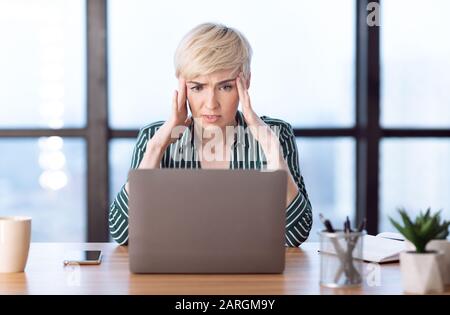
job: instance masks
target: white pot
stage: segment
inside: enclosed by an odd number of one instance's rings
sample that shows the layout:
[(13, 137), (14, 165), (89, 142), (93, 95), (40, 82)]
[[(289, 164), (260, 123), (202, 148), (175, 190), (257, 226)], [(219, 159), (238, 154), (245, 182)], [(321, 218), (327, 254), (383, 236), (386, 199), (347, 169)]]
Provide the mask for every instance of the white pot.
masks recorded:
[(443, 276), (444, 285), (446, 285), (450, 284), (450, 242), (446, 240), (433, 240), (426, 246), (427, 250), (435, 251), (439, 251), (443, 253), (444, 254), (444, 258), (441, 267), (441, 272)]
[[(444, 258), (441, 263), (440, 267), (443, 278), (444, 285), (450, 285), (450, 241), (446, 240), (440, 240), (436, 239), (429, 242), (426, 247), (426, 251), (439, 251), (444, 254)], [(416, 251), (415, 246), (409, 241), (405, 239), (405, 249), (408, 251)]]
[(413, 252), (405, 252), (400, 253), (400, 265), (403, 287), (404, 291), (407, 293), (419, 294), (434, 293), (442, 293), (444, 289), (443, 279), (440, 268), (440, 265), (444, 259), (444, 254), (441, 252), (421, 253)]

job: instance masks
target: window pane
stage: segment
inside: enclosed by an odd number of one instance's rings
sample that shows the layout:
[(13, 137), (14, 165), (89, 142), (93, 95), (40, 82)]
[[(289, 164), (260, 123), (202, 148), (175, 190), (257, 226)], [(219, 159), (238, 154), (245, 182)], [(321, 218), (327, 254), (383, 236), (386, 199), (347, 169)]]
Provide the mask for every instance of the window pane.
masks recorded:
[[(312, 206), (314, 219), (313, 229), (308, 240), (318, 241), (317, 231), (323, 229), (318, 216), (321, 212), (328, 218), (340, 225), (348, 214), (352, 218), (355, 213), (355, 172), (354, 174), (355, 164), (354, 156), (355, 144), (354, 140), (345, 138), (339, 139), (313, 139), (303, 138), (298, 141), (300, 165)], [(111, 140), (110, 152), (111, 164), (111, 201), (117, 193), (126, 180), (130, 164), (133, 147), (135, 143), (135, 139)]]
[(131, 164), (131, 160), (134, 146), (136, 142), (136, 139), (116, 139), (110, 141), (110, 170), (111, 168), (110, 177), (110, 202), (114, 199), (119, 191), (125, 183), (127, 179), (129, 169)]
[[(348, 138), (342, 138), (336, 139), (326, 138), (322, 139), (300, 138), (297, 142), (301, 170), (312, 206), (313, 212), (313, 228), (307, 241), (319, 241), (318, 232), (324, 228), (318, 216), (321, 212), (325, 217), (330, 219), (336, 228), (341, 228), (347, 214), (352, 221), (355, 215), (355, 140)], [(354, 221), (351, 225), (356, 225)]]
[(395, 231), (387, 216), (399, 219), (396, 207), (405, 207), (411, 215), (416, 215), (419, 211), (430, 207), (435, 210), (443, 209), (442, 214), (443, 218), (450, 220), (450, 139), (387, 139), (382, 141), (381, 150), (381, 209), (379, 231)]
[(397, 0), (393, 1), (382, 1), (382, 16), (381, 39), (382, 51), (381, 120), (384, 127), (441, 128), (448, 128), (450, 124), (450, 55), (450, 43), (449, 39), (450, 21), (447, 16), (450, 11), (450, 0), (432, 0), (428, 1), (416, 0)]
[(44, 0), (37, 1), (29, 0), (0, 0), (0, 40), (1, 44), (0, 55), (0, 128), (37, 127), (51, 128), (78, 127), (85, 125), (85, 83), (85, 45), (85, 1), (79, 0), (72, 1)]
[(252, 0), (245, 1), (229, 0), (219, 10), (207, 0), (150, 2), (141, 0), (122, 1), (112, 0), (108, 2), (109, 42), (109, 98), (111, 106), (111, 123), (114, 128), (136, 128), (156, 120), (166, 120), (169, 116), (173, 90), (177, 87), (173, 62), (174, 52), (183, 35), (196, 25), (208, 21), (218, 21), (241, 30), (250, 42), (253, 48), (251, 95), (254, 107), (257, 113), (287, 120), (295, 126), (303, 127), (334, 126), (349, 126), (354, 124), (354, 48), (355, 0), (342, 0), (337, 4), (324, 0), (311, 1), (307, 0), (272, 1)]
[(19, 215), (32, 216), (32, 241), (54, 241), (58, 242), (69, 241), (85, 242), (86, 226), (86, 173), (85, 156), (86, 150), (84, 141), (79, 139), (65, 139), (58, 137), (46, 137), (37, 139), (0, 139), (0, 197), (0, 216)]

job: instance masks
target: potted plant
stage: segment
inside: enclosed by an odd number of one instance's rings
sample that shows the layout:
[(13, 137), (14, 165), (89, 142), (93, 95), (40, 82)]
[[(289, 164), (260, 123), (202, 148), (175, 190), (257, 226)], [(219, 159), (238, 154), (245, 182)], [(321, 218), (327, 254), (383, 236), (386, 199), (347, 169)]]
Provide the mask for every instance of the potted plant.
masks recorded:
[(448, 235), (448, 229), (446, 233), (442, 233), (434, 239), (427, 244), (426, 249), (431, 251), (433, 250), (442, 252), (444, 256), (443, 262), (441, 266), (441, 270), (443, 277), (444, 285), (450, 285), (450, 242), (446, 239)]
[[(441, 221), (440, 214), (439, 210), (435, 215), (435, 216), (441, 227), (441, 231), (434, 239), (427, 243), (426, 248), (427, 251), (440, 251), (444, 253), (444, 261), (441, 266), (441, 271), (444, 281), (444, 285), (450, 284), (450, 243), (447, 239), (449, 232), (450, 221)], [(431, 210), (429, 207), (424, 214), (422, 211), (417, 218), (417, 221), (421, 224), (431, 218)], [(414, 245), (408, 240), (405, 240), (405, 248), (410, 251), (415, 249)]]
[(448, 225), (445, 221), (443, 225), (440, 221), (440, 211), (433, 215), (428, 211), (425, 215), (421, 214), (417, 216), (414, 223), (403, 208), (398, 210), (403, 222), (403, 226), (389, 217), (390, 221), (399, 232), (409, 241), (414, 245), (415, 250), (405, 251), (400, 254), (400, 266), (404, 291), (408, 293), (424, 294), (427, 293), (441, 293), (444, 289), (444, 276), (442, 268), (445, 264), (443, 252), (435, 250), (427, 250), (427, 244), (443, 233), (448, 230)]

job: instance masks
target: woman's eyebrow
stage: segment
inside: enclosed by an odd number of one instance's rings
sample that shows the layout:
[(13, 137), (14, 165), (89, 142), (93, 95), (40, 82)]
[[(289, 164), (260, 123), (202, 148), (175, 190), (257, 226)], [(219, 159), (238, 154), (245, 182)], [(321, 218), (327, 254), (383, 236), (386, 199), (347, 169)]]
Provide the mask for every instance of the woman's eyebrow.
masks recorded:
[(229, 79), (222, 81), (218, 82), (217, 85), (223, 84), (229, 82), (233, 81), (237, 78), (232, 78), (234, 79)]
[[(235, 78), (233, 79), (229, 79), (218, 82), (216, 85), (220, 85), (225, 83), (230, 82), (235, 80)], [(202, 83), (194, 81), (187, 81), (187, 83), (190, 83), (203, 86), (204, 85), (206, 85), (206, 83)]]
[(198, 85), (204, 85), (206, 84), (194, 81), (187, 81), (187, 83), (190, 83)]

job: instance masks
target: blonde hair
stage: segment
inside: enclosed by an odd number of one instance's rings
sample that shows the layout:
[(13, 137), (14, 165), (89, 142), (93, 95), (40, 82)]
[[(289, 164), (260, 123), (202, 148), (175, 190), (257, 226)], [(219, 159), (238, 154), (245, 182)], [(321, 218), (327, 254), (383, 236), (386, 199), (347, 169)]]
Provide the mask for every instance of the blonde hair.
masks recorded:
[(175, 72), (177, 79), (180, 75), (187, 79), (191, 79), (201, 75), (207, 75), (219, 70), (233, 70), (236, 75), (239, 71), (243, 71), (245, 78), (249, 79), (252, 53), (252, 49), (248, 41), (243, 34), (237, 30), (218, 23), (204, 23), (195, 27), (185, 35), (177, 47), (174, 58)]

